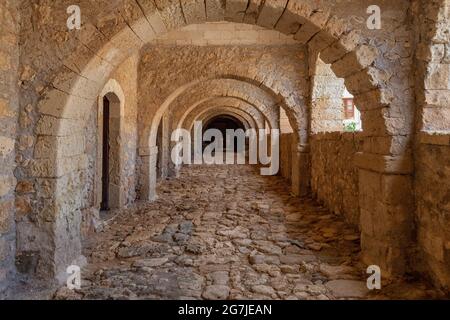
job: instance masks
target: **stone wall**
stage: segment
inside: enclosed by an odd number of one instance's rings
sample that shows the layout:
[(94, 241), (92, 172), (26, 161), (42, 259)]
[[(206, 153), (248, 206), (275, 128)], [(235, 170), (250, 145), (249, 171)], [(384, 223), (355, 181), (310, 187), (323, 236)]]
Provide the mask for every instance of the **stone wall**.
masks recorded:
[(420, 136), (420, 143), (416, 157), (416, 174), (415, 185), (416, 207), (416, 215), (418, 250), (418, 264), (421, 268), (421, 271), (428, 275), (436, 284), (450, 291), (450, 134), (432, 134), (422, 133)]
[[(16, 127), (19, 107), (17, 81), (19, 59), (18, 58), (18, 21), (19, 17), (16, 0), (6, 0), (0, 2), (0, 292), (4, 289), (7, 279), (9, 279), (14, 271), (15, 239), (15, 219), (14, 217), (15, 207), (14, 203), (15, 199), (14, 190), (16, 190), (18, 195), (18, 214), (28, 210), (26, 204), (20, 200), (22, 196), (33, 191), (33, 186), (21, 181), (16, 187), (16, 178), (14, 177), (15, 161), (15, 145)], [(28, 137), (21, 137), (19, 144), (28, 144)]]
[(138, 93), (138, 71), (139, 55), (134, 55), (128, 59), (118, 68), (113, 76), (120, 84), (125, 94), (124, 113), (123, 124), (121, 127), (121, 135), (120, 139), (121, 151), (121, 180), (120, 191), (123, 196), (123, 200), (122, 205), (128, 205), (135, 201), (136, 197), (136, 155), (138, 142), (137, 123)]
[(414, 1), (413, 11), (416, 13), (415, 18), (416, 33), (418, 34), (418, 42), (415, 57), (417, 61), (416, 78), (416, 95), (419, 106), (416, 119), (418, 128), (425, 131), (442, 131), (450, 130), (450, 0), (429, 0), (425, 2)]
[(450, 127), (450, 0), (429, 0), (425, 1), (415, 0), (412, 7), (414, 11), (416, 32), (418, 41), (415, 55), (416, 63), (416, 100), (418, 104), (416, 114), (416, 140), (414, 153), (415, 163), (415, 179), (414, 183), (416, 212), (415, 216), (417, 247), (417, 252), (411, 264), (427, 276), (438, 286), (450, 292), (450, 137), (449, 133)]
[(311, 121), (310, 125), (312, 133), (325, 132), (334, 132), (343, 131), (343, 121), (344, 117), (343, 110), (343, 95), (345, 90), (344, 79), (337, 77), (333, 72), (330, 65), (323, 62), (320, 58), (318, 53), (310, 50), (309, 57), (309, 61), (311, 81), (311, 113), (310, 115)]
[(354, 166), (354, 159), (356, 152), (360, 151), (362, 147), (362, 139), (358, 133), (345, 133), (334, 132), (330, 133), (321, 133), (312, 135), (310, 147), (311, 157), (311, 185), (312, 191), (315, 197), (332, 211), (338, 214), (344, 215), (347, 221), (353, 225), (359, 226), (360, 221), (358, 169)]
[[(136, 163), (137, 141), (137, 64), (139, 60), (139, 55), (133, 55), (117, 68), (102, 93), (113, 98), (110, 102), (111, 114), (110, 127), (111, 133), (110, 140), (110, 189), (110, 208), (120, 208), (132, 203), (136, 200)], [(82, 209), (82, 227), (83, 235), (87, 236), (93, 229), (97, 219), (101, 200), (102, 184), (101, 180), (102, 174), (102, 132), (103, 118), (101, 109), (103, 96), (99, 96), (98, 104), (93, 105), (93, 111), (86, 127), (85, 139), (86, 143), (85, 152), (88, 156), (88, 169), (86, 170), (87, 182), (83, 188), (83, 193), (86, 200)]]

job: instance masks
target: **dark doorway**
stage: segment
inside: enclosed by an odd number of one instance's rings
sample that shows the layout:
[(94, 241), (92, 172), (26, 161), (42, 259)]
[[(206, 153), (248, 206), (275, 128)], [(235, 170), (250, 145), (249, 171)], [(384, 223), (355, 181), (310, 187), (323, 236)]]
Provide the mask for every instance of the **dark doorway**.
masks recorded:
[(110, 102), (106, 95), (103, 99), (103, 120), (102, 149), (102, 193), (101, 210), (105, 211), (109, 209), (109, 154), (110, 145), (109, 147), (110, 125)]
[[(158, 151), (156, 168), (157, 170), (157, 180), (159, 180), (163, 177), (162, 170), (163, 172), (162, 164), (163, 160), (162, 162), (163, 153)], [(157, 135), (157, 139), (156, 144), (158, 148), (158, 150), (162, 150), (162, 119), (158, 127)]]
[[(229, 139), (226, 134), (226, 129), (236, 130), (241, 129), (245, 132), (245, 128), (241, 121), (234, 117), (229, 115), (222, 115), (214, 117), (207, 122), (205, 127), (203, 128), (204, 132), (210, 129), (215, 129), (219, 130), (224, 138), (224, 150), (227, 144), (227, 139)], [(233, 152), (240, 152), (244, 150), (238, 150), (238, 140), (235, 136), (234, 141), (234, 148)], [(210, 142), (204, 142), (203, 149), (207, 146)]]

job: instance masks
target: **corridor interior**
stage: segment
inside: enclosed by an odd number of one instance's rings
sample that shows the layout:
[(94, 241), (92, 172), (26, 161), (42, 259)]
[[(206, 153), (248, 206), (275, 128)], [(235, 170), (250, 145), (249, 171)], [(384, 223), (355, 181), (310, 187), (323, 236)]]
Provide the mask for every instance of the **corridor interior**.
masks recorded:
[[(450, 284), (450, 0), (409, 0), (381, 1), (375, 6), (371, 0), (121, 0), (110, 1), (36, 0), (0, 0), (0, 298), (87, 299), (449, 299)], [(240, 147), (223, 146), (246, 164), (207, 164), (199, 153), (210, 150), (208, 131), (223, 133), (230, 129), (247, 133)], [(366, 285), (372, 269), (381, 278), (378, 289)], [(81, 287), (69, 284), (75, 273), (79, 276)]]

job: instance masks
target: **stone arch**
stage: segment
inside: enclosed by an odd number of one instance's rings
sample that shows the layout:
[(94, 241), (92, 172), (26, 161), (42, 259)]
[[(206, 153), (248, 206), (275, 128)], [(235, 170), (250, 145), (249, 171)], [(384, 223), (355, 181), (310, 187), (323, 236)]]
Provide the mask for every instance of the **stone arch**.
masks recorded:
[[(200, 100), (195, 102), (191, 105), (188, 105), (198, 98), (179, 101), (181, 102), (176, 105), (182, 106), (186, 105), (187, 108), (178, 107), (175, 105), (170, 107), (175, 110), (173, 117), (174, 128), (168, 129), (171, 130), (181, 128), (186, 128), (185, 123), (193, 123), (194, 119), (191, 119), (205, 108), (213, 107), (216, 108), (223, 105), (233, 106), (237, 111), (237, 108), (244, 110), (248, 113), (249, 119), (255, 123), (258, 123), (258, 126), (262, 128), (266, 119), (271, 118), (268, 112), (263, 113), (256, 107), (241, 99), (244, 97), (220, 96), (213, 96), (209, 97), (210, 94), (222, 93), (221, 91), (219, 92), (212, 92), (204, 93), (205, 97)], [(169, 141), (169, 137), (162, 144), (166, 146), (157, 153), (168, 161), (163, 161), (163, 167), (168, 169), (169, 176), (170, 175), (174, 174), (173, 167), (169, 162), (170, 157), (169, 153), (174, 144)]]
[[(285, 108), (287, 114), (291, 122), (296, 124), (294, 128), (305, 127), (298, 130), (298, 138), (294, 141), (307, 141), (306, 130), (306, 124), (307, 120), (300, 117), (296, 111), (295, 107), (292, 103), (297, 99), (290, 99), (291, 95), (285, 99), (281, 94), (273, 91), (263, 83), (259, 83), (255, 78), (250, 78), (241, 71), (242, 75), (233, 75), (227, 74), (221, 75), (217, 75), (211, 78), (200, 77), (180, 86), (171, 93), (158, 108), (156, 112), (152, 114), (149, 110), (143, 112), (142, 121), (150, 121), (152, 125), (144, 127), (143, 132), (140, 136), (140, 140), (141, 172), (141, 179), (140, 186), (142, 199), (154, 199), (156, 195), (155, 191), (156, 183), (154, 176), (156, 176), (156, 167), (158, 151), (156, 145), (157, 130), (156, 129), (164, 114), (168, 110), (170, 105), (182, 94), (203, 81), (222, 79), (232, 79), (258, 86), (271, 95), (278, 103), (281, 107)], [(153, 115), (152, 120), (145, 119), (145, 115)], [(194, 76), (189, 73), (187, 73), (189, 79)]]
[(211, 117), (219, 116), (220, 114), (229, 115), (240, 119), (243, 124), (245, 124), (246, 129), (253, 128), (258, 128), (258, 122), (247, 112), (243, 110), (236, 108), (232, 106), (227, 106), (225, 105), (221, 107), (216, 107), (206, 108), (202, 110), (200, 114), (195, 117), (192, 122), (186, 122), (186, 129), (193, 129), (193, 121), (199, 121), (205, 122), (209, 121)]
[(293, 104), (288, 104), (284, 98), (280, 97), (279, 93), (273, 91), (262, 83), (255, 82), (255, 79), (245, 76), (225, 75), (216, 76), (212, 78), (207, 78), (197, 79), (187, 84), (183, 85), (170, 94), (159, 107), (154, 116), (150, 126), (147, 126), (142, 136), (141, 143), (141, 148), (146, 148), (154, 146), (156, 134), (154, 129), (159, 122), (164, 113), (178, 96), (202, 81), (221, 79), (233, 79), (253, 84), (262, 88), (267, 92), (269, 92), (273, 97), (277, 97), (280, 105), (287, 110), (288, 117), (292, 122), (297, 124), (296, 128), (298, 128), (298, 123), (301, 121), (298, 116), (293, 115), (295, 108)]
[(97, 136), (97, 166), (95, 182), (95, 206), (100, 208), (102, 196), (102, 163), (104, 155), (102, 151), (105, 141), (103, 137), (104, 132), (103, 130), (106, 119), (103, 114), (105, 97), (109, 100), (109, 143), (109, 152), (108, 185), (108, 204), (106, 204), (110, 209), (121, 208), (125, 203), (125, 196), (122, 191), (123, 172), (123, 156), (122, 143), (124, 115), (125, 95), (119, 83), (114, 79), (110, 79), (100, 93), (98, 100), (97, 122), (98, 126)]
[[(62, 236), (65, 230), (73, 230), (77, 224), (67, 224), (67, 220), (77, 220), (76, 202), (62, 209), (61, 205), (62, 197), (61, 191), (69, 186), (77, 189), (77, 182), (67, 179), (72, 173), (85, 166), (85, 159), (82, 153), (67, 157), (63, 150), (69, 146), (75, 146), (75, 142), (68, 142), (76, 131), (83, 127), (90, 108), (110, 74), (120, 62), (154, 38), (156, 33), (162, 33), (188, 23), (224, 20), (256, 24), (290, 34), (301, 43), (317, 43), (324, 48), (324, 61), (332, 64), (333, 70), (345, 78), (350, 91), (370, 110), (385, 110), (391, 99), (380, 70), (372, 63), (376, 55), (366, 55), (372, 48), (363, 44), (358, 34), (337, 17), (330, 15), (329, 11), (295, 1), (265, 1), (255, 10), (254, 6), (247, 7), (248, 1), (227, 1), (225, 6), (212, 0), (193, 2), (191, 10), (179, 1), (155, 4), (149, 1), (128, 2), (126, 6), (117, 8), (122, 14), (117, 23), (109, 24), (110, 19), (99, 19), (98, 27), (87, 22), (83, 31), (68, 43), (61, 55), (66, 66), (60, 69), (58, 75), (52, 82), (54, 89), (46, 89), (44, 98), (39, 105), (40, 116), (36, 129), (36, 134), (48, 136), (57, 151), (41, 159), (32, 159), (29, 169), (29, 176), (37, 179), (41, 185), (50, 185), (51, 193), (48, 199), (51, 205), (47, 210), (51, 223), (47, 223), (41, 233), (48, 241), (48, 246), (39, 247), (41, 258), (48, 261), (45, 274), (51, 275), (63, 270), (81, 252), (73, 240), (78, 236)], [(369, 133), (376, 135), (380, 133), (389, 141), (385, 131), (396, 134), (395, 128), (387, 126), (382, 112), (376, 111), (371, 113)], [(161, 106), (166, 106), (171, 100), (191, 85), (187, 84), (176, 90)], [(268, 90), (270, 80), (256, 77), (251, 81)], [(154, 154), (148, 143), (141, 145), (140, 153), (143, 157)], [(283, 103), (293, 108), (299, 105), (292, 96), (286, 95)], [(90, 8), (83, 2), (82, 11), (95, 13), (101, 9)], [(161, 114), (157, 115), (151, 125), (157, 127)], [(345, 70), (340, 69), (345, 62), (351, 66)], [(220, 75), (224, 77), (236, 78), (236, 75)], [(203, 12), (192, 8), (206, 8)], [(76, 46), (78, 39), (84, 46)], [(49, 15), (59, 19), (59, 14)], [(276, 97), (281, 93), (274, 90)], [(308, 143), (305, 138), (300, 144)], [(300, 147), (298, 153), (305, 152)]]
[[(228, 108), (224, 108), (224, 110), (208, 110), (210, 111), (206, 110), (200, 115), (198, 119), (200, 119), (205, 123), (206, 123), (215, 117), (223, 115), (233, 117), (239, 120), (244, 126), (245, 130), (255, 127), (251, 126), (252, 120), (246, 113), (239, 110), (229, 110)], [(191, 127), (193, 126), (188, 126)]]
[(236, 103), (245, 103), (250, 105), (259, 110), (263, 113), (268, 121), (276, 127), (275, 123), (279, 115), (279, 111), (278, 100), (274, 98), (258, 87), (238, 80), (230, 79), (218, 79), (206, 82), (201, 82), (184, 94), (179, 96), (170, 106), (169, 112), (173, 114), (176, 123), (181, 118), (181, 122), (193, 108), (206, 101), (214, 99), (222, 99), (224, 102), (227, 97), (236, 100)]
[[(215, 126), (210, 126), (217, 121), (221, 122), (226, 121), (232, 122), (227, 124), (231, 125), (234, 129), (243, 130), (244, 133), (248, 128), (245, 124), (240, 118), (239, 114), (239, 110), (229, 111), (225, 108), (225, 110), (215, 109), (211, 112), (206, 111), (199, 115), (195, 121), (202, 121), (202, 128), (203, 134), (210, 128), (216, 130), (218, 129), (223, 135), (222, 145), (222, 149), (225, 153), (231, 150), (245, 156), (249, 149), (248, 140), (247, 136), (241, 140), (237, 138), (229, 139), (226, 132), (220, 129)], [(228, 149), (228, 142), (230, 142), (233, 141), (234, 147), (233, 149)], [(194, 123), (190, 127), (191, 135), (195, 135), (194, 130)], [(241, 147), (238, 141), (239, 140), (243, 143)], [(195, 150), (193, 150), (193, 155), (195, 154)]]
[(192, 123), (194, 117), (204, 110), (206, 108), (212, 108), (224, 105), (238, 109), (243, 111), (253, 118), (260, 128), (264, 128), (264, 122), (268, 121), (270, 125), (276, 128), (277, 126), (275, 119), (271, 119), (269, 115), (260, 111), (261, 110), (249, 103), (239, 99), (239, 98), (229, 96), (227, 97), (218, 97), (206, 98), (203, 102), (201, 99), (199, 104), (196, 103), (188, 108), (178, 122), (178, 127), (188, 125)]
[(318, 54), (310, 58), (311, 78), (311, 102), (310, 125), (310, 130), (312, 134), (320, 132), (342, 132), (344, 121), (344, 108), (343, 99), (346, 89), (344, 83), (344, 79), (339, 78), (334, 74), (329, 65), (325, 64), (320, 58)]

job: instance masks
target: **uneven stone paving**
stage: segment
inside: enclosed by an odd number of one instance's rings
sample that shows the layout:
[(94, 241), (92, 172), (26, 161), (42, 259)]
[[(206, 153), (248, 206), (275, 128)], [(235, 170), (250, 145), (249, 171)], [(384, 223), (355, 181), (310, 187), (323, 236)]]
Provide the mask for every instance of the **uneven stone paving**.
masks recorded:
[[(157, 201), (121, 211), (106, 227), (86, 244), (85, 254), (89, 262), (82, 272), (82, 289), (74, 292), (62, 287), (56, 294), (54, 298), (95, 299), (328, 299), (351, 298), (388, 298), (384, 296), (367, 295), (365, 267), (359, 262), (359, 233), (350, 227), (339, 217), (331, 213), (310, 199), (301, 199), (291, 195), (286, 181), (278, 177), (264, 177), (252, 166), (235, 165), (231, 166), (189, 166), (182, 169), (180, 177), (160, 183)], [(393, 291), (402, 292), (407, 288), (409, 297), (437, 297), (422, 284), (401, 286)]]

